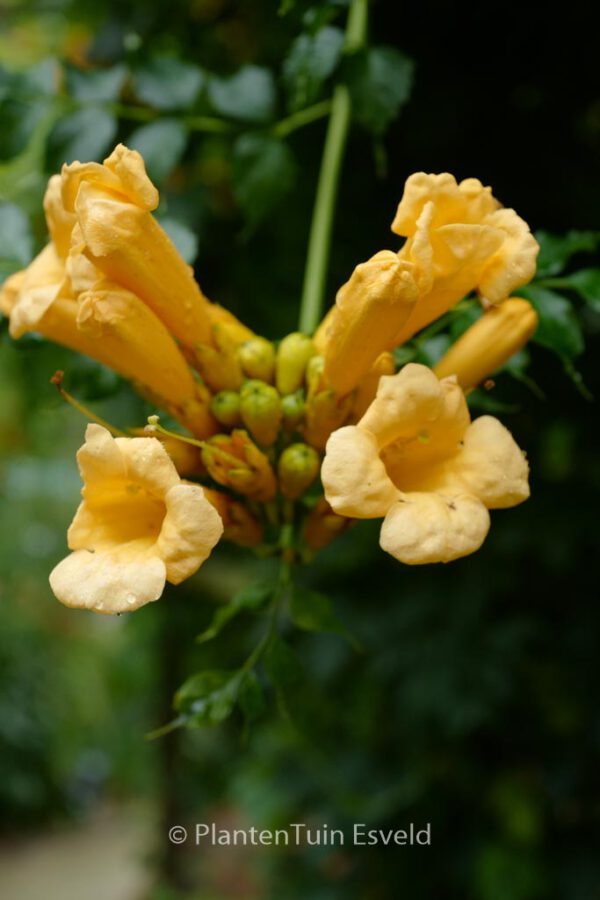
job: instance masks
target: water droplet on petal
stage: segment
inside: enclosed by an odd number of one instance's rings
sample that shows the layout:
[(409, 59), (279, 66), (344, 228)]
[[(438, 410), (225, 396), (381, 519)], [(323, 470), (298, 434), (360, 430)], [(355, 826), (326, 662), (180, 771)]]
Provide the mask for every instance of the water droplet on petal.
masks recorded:
[(131, 593), (127, 594), (126, 599), (127, 604), (132, 605), (136, 602), (137, 598), (135, 594)]

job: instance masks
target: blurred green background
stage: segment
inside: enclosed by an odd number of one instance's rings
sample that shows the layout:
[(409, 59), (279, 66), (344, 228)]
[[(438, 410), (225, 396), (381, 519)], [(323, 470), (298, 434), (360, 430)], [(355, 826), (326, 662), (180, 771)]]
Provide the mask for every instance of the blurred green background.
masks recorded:
[[(145, 740), (146, 733), (169, 719), (172, 692), (199, 667), (236, 665), (255, 641), (255, 623), (243, 618), (213, 645), (193, 646), (217, 604), (270, 568), (241, 551), (221, 547), (197, 577), (132, 617), (112, 619), (64, 610), (50, 594), (46, 574), (60, 557), (80, 486), (74, 459), (85, 423), (56, 396), (48, 378), (64, 368), (70, 389), (116, 425), (142, 421), (147, 410), (111, 372), (30, 337), (12, 345), (3, 322), (0, 349), (0, 812), (0, 883), (3, 900), (35, 898), (137, 900), (260, 898), (328, 900), (443, 897), (447, 900), (589, 900), (600, 898), (598, 756), (600, 750), (597, 545), (600, 468), (594, 442), (595, 407), (583, 392), (598, 393), (599, 291), (585, 307), (572, 294), (559, 312), (563, 359), (534, 344), (525, 379), (519, 365), (502, 374), (488, 399), (532, 461), (532, 499), (521, 508), (494, 514), (491, 534), (480, 553), (446, 567), (404, 568), (378, 550), (376, 523), (355, 526), (299, 578), (333, 596), (338, 614), (365, 647), (359, 654), (337, 636), (290, 634), (303, 672), (286, 690), (285, 711), (270, 697), (268, 709), (246, 735), (237, 715), (220, 727)], [(600, 104), (594, 32), (586, 27), (587, 7), (577, 0), (557, 14), (531, 8), (380, 0), (371, 4), (371, 43), (389, 50), (339, 69), (340, 31), (345, 3), (204, 0), (143, 2), (39, 0), (29, 3), (0, 1), (0, 195), (2, 200), (0, 278), (26, 263), (46, 238), (40, 203), (46, 178), (65, 160), (102, 158), (119, 139), (143, 151), (162, 198), (159, 212), (210, 298), (228, 306), (260, 333), (275, 339), (296, 327), (306, 243), (325, 127), (320, 118), (300, 129), (290, 117), (329, 96), (334, 69), (353, 85), (356, 115), (342, 176), (330, 271), (329, 300), (357, 262), (396, 242), (388, 228), (406, 176), (419, 169), (479, 177), (536, 229), (584, 232), (559, 245), (568, 269), (592, 266), (600, 219)], [(385, 829), (432, 822), (431, 847), (195, 849), (168, 845), (166, 826), (213, 820), (225, 826), (281, 827), (298, 821), (350, 830), (354, 821)]]

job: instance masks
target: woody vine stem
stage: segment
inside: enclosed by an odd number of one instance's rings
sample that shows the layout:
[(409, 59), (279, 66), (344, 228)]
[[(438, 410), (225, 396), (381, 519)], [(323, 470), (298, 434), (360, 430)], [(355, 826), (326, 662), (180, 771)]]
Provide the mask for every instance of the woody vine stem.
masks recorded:
[[(334, 89), (310, 231), (299, 320), (299, 330), (310, 334), (315, 330), (320, 320), (323, 306), (334, 216), (342, 163), (349, 130), (351, 114), (351, 102), (349, 90), (345, 84), (339, 82)], [(352, 0), (347, 21), (344, 50), (346, 54), (359, 50), (365, 43), (368, 20), (368, 0)]]

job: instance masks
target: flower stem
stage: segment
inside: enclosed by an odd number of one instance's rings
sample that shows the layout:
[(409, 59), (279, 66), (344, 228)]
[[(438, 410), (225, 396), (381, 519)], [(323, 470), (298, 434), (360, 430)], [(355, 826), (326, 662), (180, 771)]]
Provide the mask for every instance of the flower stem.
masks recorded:
[[(351, 102), (348, 88), (343, 84), (338, 84), (335, 88), (331, 105), (331, 112), (324, 147), (311, 226), (300, 311), (299, 330), (311, 334), (318, 324), (322, 312), (330, 251), (332, 230), (341, 169), (351, 119)], [(357, 51), (365, 42), (368, 18), (368, 0), (352, 0), (346, 28), (345, 53)]]

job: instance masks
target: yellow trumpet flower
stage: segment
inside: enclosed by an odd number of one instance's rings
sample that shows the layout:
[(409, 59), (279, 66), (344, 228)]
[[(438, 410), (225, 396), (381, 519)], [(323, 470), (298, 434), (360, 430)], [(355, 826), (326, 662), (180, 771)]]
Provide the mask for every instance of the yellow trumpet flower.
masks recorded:
[(453, 378), (440, 381), (428, 367), (411, 363), (394, 376), (382, 376), (376, 398), (357, 425), (343, 427), (330, 436), (321, 473), (326, 499), (337, 514), (355, 518), (384, 518), (380, 539), (382, 549), (408, 565), (451, 561), (479, 549), (489, 530), (489, 509), (512, 507), (529, 497), (527, 461), (508, 431), (493, 417), (483, 416), (471, 423), (463, 391)]
[(208, 343), (212, 341), (209, 304), (194, 279), (191, 268), (184, 262), (170, 239), (151, 214), (158, 204), (158, 192), (146, 174), (143, 160), (139, 153), (119, 144), (103, 164), (76, 162), (62, 167), (62, 197), (65, 210), (75, 214), (81, 232), (82, 244), (79, 250), (113, 282), (130, 290), (143, 300), (184, 347), (194, 348), (198, 343)]
[(82, 491), (83, 500), (68, 531), (68, 545), (73, 552), (56, 566), (50, 576), (51, 587), (58, 599), (67, 606), (92, 610), (107, 614), (129, 612), (160, 597), (167, 582), (178, 584), (192, 575), (210, 554), (223, 532), (222, 521), (200, 486), (182, 482), (173, 463), (161, 443), (154, 438), (114, 438), (101, 426), (93, 424), (87, 427), (85, 442), (77, 456), (84, 487)]
[(455, 375), (464, 391), (474, 388), (497, 370), (517, 352), (522, 349), (535, 332), (538, 324), (538, 314), (527, 300), (519, 298), (510, 298), (498, 306), (488, 310), (455, 342), (433, 369), (439, 378)]
[(329, 321), (326, 337), (325, 362), (324, 374), (327, 381), (336, 392), (343, 394), (349, 393), (367, 373), (380, 353), (393, 347), (395, 336), (410, 316), (418, 296), (418, 291), (413, 264), (400, 259), (397, 253), (382, 250), (368, 261), (357, 266), (350, 279), (339, 291), (336, 298), (335, 312)]
[(356, 269), (350, 280), (338, 293), (334, 310), (328, 314), (318, 330), (315, 339), (319, 349), (325, 355), (325, 373), (332, 388), (341, 393), (349, 392), (359, 383), (380, 353), (402, 344), (427, 325), (445, 313), (470, 292), (475, 291), (490, 304), (501, 303), (517, 288), (533, 278), (539, 248), (526, 223), (512, 209), (503, 209), (487, 188), (476, 179), (467, 179), (458, 184), (450, 174), (431, 175), (419, 172), (409, 177), (392, 226), (393, 232), (408, 238), (398, 254), (382, 251)]
[(506, 299), (514, 290), (530, 281), (534, 274), (539, 247), (527, 224), (514, 210), (502, 208), (489, 187), (485, 187), (476, 178), (468, 178), (457, 184), (454, 177), (446, 173), (435, 175), (416, 173), (409, 177), (392, 226), (392, 231), (408, 239), (398, 255), (415, 265), (420, 291), (419, 299), (408, 320), (395, 336), (395, 344), (399, 345), (446, 312), (471, 291), (475, 291), (489, 303), (496, 304)]
[(13, 275), (4, 288), (2, 305), (7, 310), (10, 303), (10, 334), (15, 339), (32, 330), (53, 341), (97, 360), (149, 391), (178, 419), (201, 438), (216, 432), (216, 424), (201, 395), (200, 389), (176, 344), (164, 326), (146, 305), (134, 294), (108, 282), (99, 282), (94, 289), (82, 292), (76, 300), (72, 293), (64, 262), (50, 242), (16, 281)]

